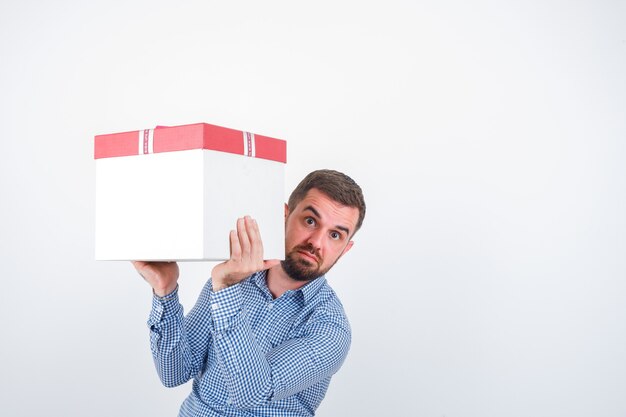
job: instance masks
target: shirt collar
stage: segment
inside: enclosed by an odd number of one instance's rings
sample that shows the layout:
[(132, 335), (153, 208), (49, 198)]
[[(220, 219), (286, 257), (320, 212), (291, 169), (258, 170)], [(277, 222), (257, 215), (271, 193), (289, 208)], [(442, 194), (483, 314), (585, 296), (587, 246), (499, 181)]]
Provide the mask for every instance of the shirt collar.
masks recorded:
[[(309, 282), (302, 287), (293, 291), (301, 293), (305, 304), (308, 304), (317, 294), (324, 285), (325, 285), (326, 281), (325, 275), (323, 275)], [(252, 279), (258, 287), (263, 288), (269, 294), (269, 290), (267, 287), (266, 279), (268, 270), (263, 270), (253, 275)]]
[(308, 283), (299, 289), (303, 296), (305, 304), (308, 304), (319, 292), (321, 288), (325, 285), (326, 279), (324, 275), (319, 277)]

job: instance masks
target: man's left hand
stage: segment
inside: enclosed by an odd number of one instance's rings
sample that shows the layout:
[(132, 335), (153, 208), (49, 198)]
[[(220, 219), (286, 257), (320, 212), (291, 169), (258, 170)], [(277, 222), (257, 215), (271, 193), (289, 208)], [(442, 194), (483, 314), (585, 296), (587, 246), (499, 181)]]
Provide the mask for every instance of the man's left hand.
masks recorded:
[(236, 230), (231, 230), (230, 235), (230, 259), (214, 267), (212, 273), (212, 284), (214, 292), (236, 284), (256, 272), (267, 269), (279, 264), (280, 260), (263, 260), (263, 246), (257, 222), (249, 216), (246, 216), (237, 220)]

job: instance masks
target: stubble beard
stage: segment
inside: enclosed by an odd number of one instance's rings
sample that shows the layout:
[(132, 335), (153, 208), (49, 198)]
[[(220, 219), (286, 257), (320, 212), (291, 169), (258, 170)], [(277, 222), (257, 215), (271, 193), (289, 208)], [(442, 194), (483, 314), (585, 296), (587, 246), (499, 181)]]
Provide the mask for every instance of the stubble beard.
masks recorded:
[[(312, 245), (308, 244), (309, 245), (299, 245), (292, 249), (286, 256), (284, 261), (281, 261), (281, 265), (286, 274), (292, 279), (296, 281), (305, 282), (311, 281), (325, 274), (330, 268), (325, 270), (321, 269), (321, 265), (323, 262)], [(317, 263), (297, 257), (299, 252), (300, 251), (305, 251), (316, 257)]]

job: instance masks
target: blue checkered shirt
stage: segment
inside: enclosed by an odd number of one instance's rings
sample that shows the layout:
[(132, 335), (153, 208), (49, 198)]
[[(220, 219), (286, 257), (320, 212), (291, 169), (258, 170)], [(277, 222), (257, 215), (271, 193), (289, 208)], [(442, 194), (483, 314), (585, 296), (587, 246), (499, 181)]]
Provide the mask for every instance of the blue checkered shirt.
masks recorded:
[(351, 339), (351, 330), (342, 306), (323, 276), (296, 290), (286, 292), (280, 297), (274, 300), (266, 285), (266, 270), (253, 275), (240, 283), (217, 292), (212, 291), (211, 279), (206, 283), (194, 308), (185, 317), (176, 291), (164, 298), (154, 297), (152, 310), (149, 319), (151, 348), (157, 371), (163, 384), (168, 387), (180, 385), (193, 378), (192, 392), (182, 404), (179, 416), (247, 416), (313, 416), (326, 392), (332, 375), (339, 369), (348, 353)]

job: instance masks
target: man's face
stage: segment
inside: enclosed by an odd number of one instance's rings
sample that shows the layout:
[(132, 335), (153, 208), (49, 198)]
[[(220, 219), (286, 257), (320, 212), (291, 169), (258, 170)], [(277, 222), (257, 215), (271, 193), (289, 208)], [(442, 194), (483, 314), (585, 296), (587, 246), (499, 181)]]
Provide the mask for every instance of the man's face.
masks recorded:
[(281, 264), (286, 273), (293, 279), (299, 281), (309, 281), (325, 274), (335, 264), (338, 259), (352, 247), (353, 243), (349, 238), (354, 234), (359, 212), (357, 208), (344, 206), (336, 202), (317, 189), (311, 189), (300, 203), (290, 213), (288, 207), (285, 208), (286, 220), (286, 259)]

